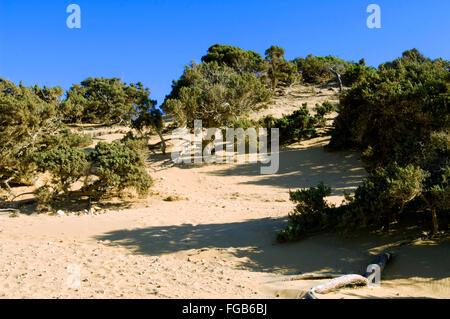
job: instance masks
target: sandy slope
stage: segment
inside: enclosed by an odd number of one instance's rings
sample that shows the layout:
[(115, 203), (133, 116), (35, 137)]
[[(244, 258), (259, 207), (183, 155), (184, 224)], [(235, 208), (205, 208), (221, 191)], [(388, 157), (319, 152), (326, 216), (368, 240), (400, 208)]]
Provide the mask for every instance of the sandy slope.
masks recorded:
[[(361, 273), (376, 254), (398, 239), (400, 235), (365, 235), (357, 238), (330, 234), (318, 235), (293, 244), (279, 245), (274, 242), (277, 232), (286, 226), (286, 218), (293, 205), (288, 200), (288, 190), (303, 187), (309, 187), (323, 181), (334, 189), (330, 202), (341, 203), (343, 190), (352, 191), (365, 175), (357, 154), (349, 152), (327, 153), (322, 150), (328, 138), (318, 138), (280, 151), (280, 170), (278, 174), (264, 176), (259, 174), (259, 164), (237, 165), (233, 164), (181, 166), (151, 173), (155, 181), (153, 195), (146, 200), (130, 200), (122, 209), (112, 208), (104, 215), (59, 217), (44, 215), (21, 216), (15, 219), (0, 214), (0, 298), (282, 298), (296, 298), (320, 282), (281, 281), (286, 275), (311, 272)], [(450, 297), (450, 240), (440, 242), (421, 242), (414, 246), (392, 248), (396, 257), (383, 274), (382, 288), (347, 289), (323, 297), (330, 298), (392, 297)], [(81, 270), (81, 287), (69, 286), (74, 264)], [(153, 167), (161, 166), (163, 158), (155, 155), (151, 163)], [(180, 201), (163, 201), (169, 196), (179, 196)]]

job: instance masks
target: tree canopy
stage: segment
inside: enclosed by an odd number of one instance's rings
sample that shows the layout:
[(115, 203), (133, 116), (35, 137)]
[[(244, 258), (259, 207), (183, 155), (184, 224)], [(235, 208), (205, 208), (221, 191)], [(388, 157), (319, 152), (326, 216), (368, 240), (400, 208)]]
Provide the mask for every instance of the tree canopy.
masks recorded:
[(257, 108), (259, 103), (268, 101), (271, 95), (256, 75), (249, 73), (239, 73), (229, 66), (223, 65), (219, 65), (216, 61), (197, 64), (193, 62), (191, 66), (187, 66), (183, 74), (179, 80), (173, 83), (171, 94), (167, 96), (163, 106), (164, 111), (174, 115), (177, 121), (181, 124), (186, 124), (192, 126), (194, 120), (203, 120), (208, 127), (219, 127), (232, 120), (239, 118), (239, 116)]
[(111, 124), (124, 122), (129, 123), (132, 119), (138, 115), (138, 109), (156, 103), (149, 98), (149, 89), (144, 87), (140, 82), (128, 85), (117, 78), (108, 79), (106, 78), (89, 78), (78, 84), (73, 85), (67, 93), (67, 98), (62, 104), (62, 108), (66, 122), (71, 123), (94, 123)]
[(229, 67), (240, 73), (254, 73), (256, 74), (262, 72), (264, 69), (264, 61), (260, 54), (253, 51), (247, 51), (240, 49), (242, 48), (227, 45), (215, 44), (208, 49), (207, 55), (202, 57), (202, 62), (216, 62), (222, 66), (224, 65)]

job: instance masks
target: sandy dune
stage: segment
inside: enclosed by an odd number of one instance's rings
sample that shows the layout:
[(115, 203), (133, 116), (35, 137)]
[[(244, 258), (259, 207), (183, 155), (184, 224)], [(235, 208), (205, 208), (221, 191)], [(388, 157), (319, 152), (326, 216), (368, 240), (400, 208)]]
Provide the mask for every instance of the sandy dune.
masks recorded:
[[(292, 244), (280, 245), (275, 242), (276, 234), (287, 225), (287, 213), (294, 207), (288, 199), (289, 189), (314, 186), (321, 181), (334, 188), (329, 200), (337, 204), (343, 200), (342, 191), (353, 191), (365, 176), (358, 154), (350, 152), (326, 153), (323, 149), (328, 137), (321, 137), (280, 150), (280, 173), (272, 175), (260, 175), (259, 164), (185, 165), (151, 173), (155, 181), (152, 196), (145, 200), (131, 199), (120, 207), (110, 207), (106, 214), (74, 216), (23, 215), (17, 218), (0, 215), (0, 298), (297, 298), (321, 281), (282, 281), (288, 275), (310, 272), (362, 273), (372, 257), (406, 234), (362, 235), (321, 234)], [(327, 298), (427, 297), (436, 298), (450, 297), (450, 240), (439, 242), (421, 242), (416, 245), (392, 248), (395, 258), (382, 275), (382, 288), (347, 289), (322, 297)], [(166, 157), (153, 156), (150, 163), (154, 167), (160, 167)], [(80, 269), (80, 287), (73, 286), (74, 269)], [(169, 196), (182, 200), (164, 201)], [(417, 235), (413, 229), (408, 231), (408, 236)]]

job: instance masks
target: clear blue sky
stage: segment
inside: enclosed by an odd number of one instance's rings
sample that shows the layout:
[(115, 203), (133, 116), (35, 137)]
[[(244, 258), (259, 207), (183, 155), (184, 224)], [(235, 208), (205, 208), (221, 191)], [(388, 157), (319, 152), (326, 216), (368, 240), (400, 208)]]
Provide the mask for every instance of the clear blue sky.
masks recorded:
[[(263, 53), (273, 43), (284, 48), (289, 59), (299, 56), (332, 54), (342, 58), (357, 61), (364, 56), (367, 63), (374, 66), (397, 57), (405, 50), (415, 47), (422, 51), (426, 56), (450, 59), (450, 0), (444, 0), (281, 0), (275, 1), (249, 0), (85, 0), (0, 0), (0, 76), (18, 83), (21, 79), (27, 85), (61, 86), (66, 89), (88, 77), (120, 77), (127, 83), (140, 81), (150, 88), (153, 97), (161, 103), (170, 90), (171, 81), (179, 78), (185, 65), (192, 60), (199, 61), (209, 46), (218, 43), (233, 45)], [(373, 2), (381, 6), (382, 12), (382, 29), (368, 29), (366, 25), (366, 7)], [(66, 7), (72, 3), (80, 5), (82, 12), (82, 29), (69, 29), (66, 25)]]

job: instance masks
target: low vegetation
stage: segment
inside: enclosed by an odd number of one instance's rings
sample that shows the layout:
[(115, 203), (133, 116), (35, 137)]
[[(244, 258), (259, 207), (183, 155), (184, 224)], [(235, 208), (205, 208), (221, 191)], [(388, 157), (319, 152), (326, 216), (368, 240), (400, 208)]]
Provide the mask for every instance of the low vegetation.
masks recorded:
[[(329, 151), (352, 149), (360, 150), (368, 176), (353, 195), (346, 195), (346, 201), (339, 207), (329, 205), (326, 200), (333, 190), (322, 183), (316, 187), (290, 192), (290, 198), (297, 205), (289, 217), (291, 225), (277, 237), (281, 242), (298, 239), (311, 232), (323, 230), (352, 230), (358, 228), (386, 228), (407, 214), (429, 213), (432, 234), (447, 229), (450, 203), (449, 135), (450, 63), (442, 59), (428, 59), (416, 50), (407, 51), (399, 58), (375, 68), (366, 66), (364, 59), (356, 63), (331, 56), (307, 56), (288, 61), (282, 48), (273, 46), (266, 50), (264, 56), (232, 46), (217, 44), (209, 48), (201, 63), (192, 62), (184, 71), (179, 80), (173, 82), (172, 89), (161, 108), (174, 117), (176, 124), (191, 128), (195, 120), (203, 120), (203, 127), (266, 128), (280, 128), (280, 144), (286, 145), (316, 136), (319, 129), (327, 125), (327, 114), (337, 111), (338, 115), (334, 122), (331, 140), (327, 147)], [(116, 78), (89, 78), (79, 84), (74, 84), (66, 93), (59, 87), (27, 87), (0, 78), (0, 181), (3, 203), (10, 204), (23, 195), (14, 193), (14, 185), (34, 186), (41, 175), (48, 177), (45, 184), (32, 191), (42, 210), (67, 197), (99, 199), (108, 196), (118, 196), (126, 189), (133, 189), (138, 195), (145, 196), (153, 182), (146, 169), (143, 155), (147, 150), (150, 136), (156, 134), (160, 137), (162, 153), (166, 151), (163, 114), (150, 97), (150, 91), (140, 82), (127, 84)], [(338, 84), (342, 91), (338, 108), (328, 101), (316, 105), (312, 113), (306, 104), (292, 113), (278, 118), (267, 116), (258, 120), (249, 120), (246, 115), (265, 106), (273, 95), (284, 94), (296, 83), (327, 85)], [(90, 136), (78, 133), (72, 127), (79, 124), (115, 125), (128, 126), (129, 131), (123, 139), (109, 143), (102, 142), (95, 144)]]
[[(346, 203), (338, 208), (326, 207), (320, 210), (312, 211), (306, 208), (314, 205), (318, 197), (325, 197), (327, 192), (323, 192), (323, 185), (308, 191), (303, 190), (291, 199), (299, 203), (291, 217), (291, 226), (278, 237), (282, 241), (298, 238), (306, 232), (316, 229), (334, 229), (351, 230), (357, 228), (388, 228), (391, 223), (400, 219), (406, 214), (429, 213), (432, 233), (437, 234), (439, 230), (446, 230), (448, 225), (450, 201), (449, 170), (450, 141), (448, 129), (450, 125), (449, 109), (450, 93), (450, 75), (449, 62), (441, 59), (432, 60), (424, 57), (418, 50), (410, 50), (394, 61), (380, 65), (378, 70), (362, 67), (357, 71), (358, 79), (351, 88), (341, 95), (338, 116), (335, 121), (333, 134), (328, 149), (335, 150), (354, 148), (361, 149), (363, 162), (369, 174), (353, 196), (348, 196)], [(315, 193), (312, 197), (301, 195), (307, 193)]]

